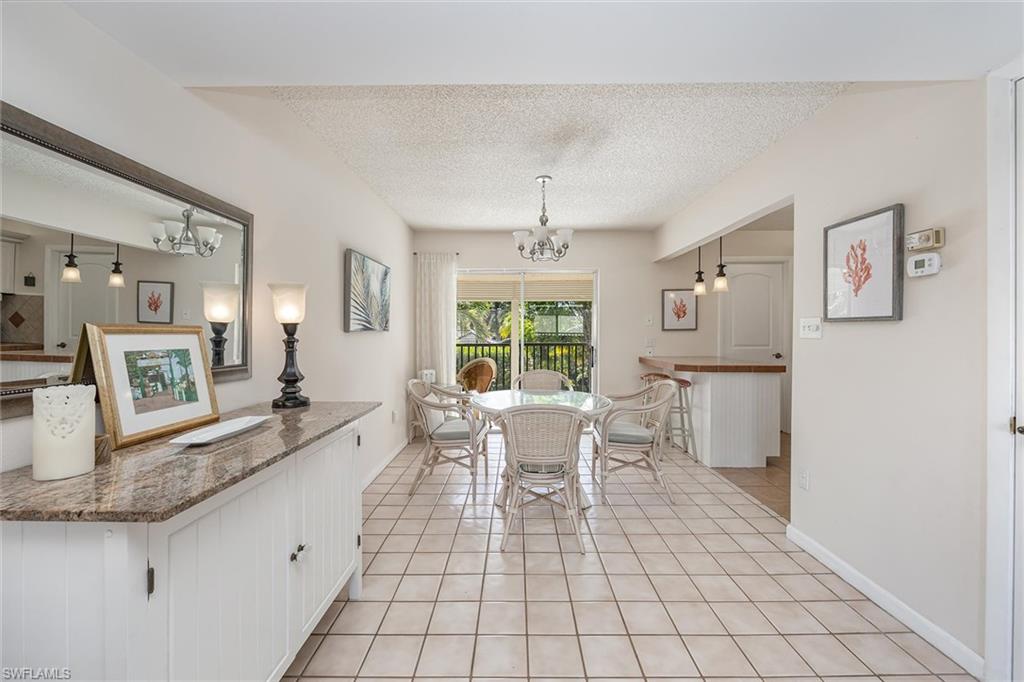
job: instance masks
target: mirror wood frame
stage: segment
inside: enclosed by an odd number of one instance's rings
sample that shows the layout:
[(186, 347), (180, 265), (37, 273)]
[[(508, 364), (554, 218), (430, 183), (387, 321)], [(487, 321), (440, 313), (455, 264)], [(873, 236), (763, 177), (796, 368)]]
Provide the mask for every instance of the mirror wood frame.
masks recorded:
[[(168, 176), (8, 103), (0, 100), (0, 130), (82, 163), (161, 194), (233, 220), (243, 225), (244, 253), (244, 270), (242, 286), (243, 342), (241, 364), (212, 369), (214, 383), (251, 378), (252, 338), (253, 214)], [(32, 395), (27, 394), (0, 396), (0, 420), (32, 414)]]

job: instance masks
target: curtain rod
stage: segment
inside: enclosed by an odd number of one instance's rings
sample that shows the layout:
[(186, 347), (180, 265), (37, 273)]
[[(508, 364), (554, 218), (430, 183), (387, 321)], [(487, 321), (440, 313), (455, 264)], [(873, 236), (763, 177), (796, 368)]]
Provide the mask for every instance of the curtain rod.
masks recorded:
[[(412, 251), (412, 255), (417, 256), (415, 255), (419, 255), (419, 253), (414, 251), (413, 253)], [(455, 255), (462, 255), (458, 252), (455, 252)]]

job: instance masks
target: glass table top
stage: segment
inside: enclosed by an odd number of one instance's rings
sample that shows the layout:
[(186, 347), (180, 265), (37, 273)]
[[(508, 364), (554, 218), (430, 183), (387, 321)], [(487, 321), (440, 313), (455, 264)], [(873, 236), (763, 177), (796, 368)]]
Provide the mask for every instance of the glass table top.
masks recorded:
[(506, 408), (523, 405), (554, 405), (575, 407), (594, 417), (609, 410), (612, 405), (611, 401), (603, 396), (586, 392), (554, 390), (522, 390), (521, 389), (492, 391), (476, 395), (470, 399), (470, 403), (479, 410), (490, 413), (497, 413)]

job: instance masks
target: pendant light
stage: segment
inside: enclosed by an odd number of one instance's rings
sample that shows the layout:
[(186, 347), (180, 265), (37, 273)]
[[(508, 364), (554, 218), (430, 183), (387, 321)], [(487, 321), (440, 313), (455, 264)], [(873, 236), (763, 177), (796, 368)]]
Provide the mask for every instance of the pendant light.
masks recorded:
[(62, 270), (61, 279), (62, 283), (81, 283), (81, 273), (76, 261), (76, 257), (74, 253), (74, 235), (72, 232), (71, 241), (70, 252), (65, 255), (66, 263)]
[(112, 263), (113, 267), (108, 279), (108, 287), (113, 288), (125, 288), (125, 281), (119, 258), (119, 242), (116, 246), (116, 250), (115, 261)]
[(721, 236), (719, 241), (720, 251), (720, 255), (717, 273), (713, 283), (713, 291), (717, 293), (725, 293), (729, 290), (727, 277), (725, 271), (725, 265), (723, 261), (722, 250), (722, 238)]
[(697, 296), (701, 296), (707, 294), (706, 284), (703, 276), (704, 274), (701, 263), (701, 247), (698, 247), (698, 269), (696, 272), (696, 279), (694, 285), (694, 294)]

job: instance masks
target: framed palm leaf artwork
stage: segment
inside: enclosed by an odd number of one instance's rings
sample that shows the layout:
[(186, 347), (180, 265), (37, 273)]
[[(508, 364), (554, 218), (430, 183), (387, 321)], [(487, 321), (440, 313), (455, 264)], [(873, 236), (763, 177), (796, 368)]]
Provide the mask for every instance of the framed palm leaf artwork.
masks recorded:
[(346, 249), (345, 256), (344, 328), (345, 332), (371, 331), (385, 331), (389, 330), (391, 275), (391, 268), (353, 249)]

